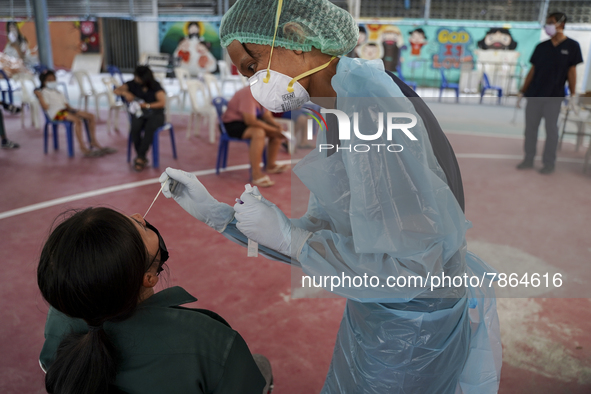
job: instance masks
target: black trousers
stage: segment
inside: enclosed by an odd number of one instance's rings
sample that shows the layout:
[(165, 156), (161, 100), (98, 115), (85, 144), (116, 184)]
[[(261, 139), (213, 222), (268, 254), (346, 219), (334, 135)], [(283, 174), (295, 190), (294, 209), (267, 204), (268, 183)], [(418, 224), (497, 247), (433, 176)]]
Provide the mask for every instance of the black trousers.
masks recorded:
[(532, 97), (527, 99), (525, 111), (525, 140), (524, 144), (525, 160), (529, 160), (533, 161), (536, 153), (539, 126), (542, 118), (544, 117), (546, 133), (546, 138), (543, 155), (543, 164), (546, 166), (554, 166), (556, 160), (556, 156), (558, 141), (558, 118), (562, 102), (565, 98), (555, 97), (548, 97), (544, 98)]
[(152, 143), (155, 131), (165, 123), (165, 118), (164, 111), (144, 111), (145, 114), (141, 117), (131, 116), (131, 128), (130, 133), (138, 158), (146, 160), (146, 155)]

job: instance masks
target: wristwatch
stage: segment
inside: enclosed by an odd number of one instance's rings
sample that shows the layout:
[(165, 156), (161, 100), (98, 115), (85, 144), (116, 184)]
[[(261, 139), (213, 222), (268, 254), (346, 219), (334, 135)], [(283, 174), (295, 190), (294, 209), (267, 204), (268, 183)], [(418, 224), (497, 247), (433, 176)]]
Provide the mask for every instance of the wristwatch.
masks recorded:
[(149, 103), (147, 103), (146, 106), (147, 109), (151, 109), (149, 108), (151, 107)]

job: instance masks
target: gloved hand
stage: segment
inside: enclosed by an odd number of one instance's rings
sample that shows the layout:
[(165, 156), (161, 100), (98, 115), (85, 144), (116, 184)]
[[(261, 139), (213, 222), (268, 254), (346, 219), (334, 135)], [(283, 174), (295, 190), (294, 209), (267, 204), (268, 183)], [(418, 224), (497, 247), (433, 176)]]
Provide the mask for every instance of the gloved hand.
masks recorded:
[(517, 95), (517, 99), (516, 106), (517, 108), (521, 108), (521, 102), (524, 96), (524, 94), (520, 91)]
[(298, 260), (302, 248), (307, 239), (313, 234), (310, 232), (294, 226), (281, 210), (274, 204), (263, 198), (257, 187), (252, 188), (248, 184), (245, 191), (240, 198), (243, 204), (239, 203), (234, 204), (235, 217), (238, 222), (236, 226), (240, 231), (250, 239), (262, 245)]
[[(176, 202), (186, 211), (191, 215), (219, 232), (223, 232), (229, 222), (233, 220), (234, 214), (234, 210), (230, 205), (219, 202), (209, 194), (207, 190), (201, 183), (194, 174), (191, 174), (181, 170), (169, 168), (161, 174), (159, 180), (163, 185), (162, 192), (166, 198), (173, 197)], [(168, 177), (178, 182), (171, 193), (170, 186), (170, 182), (167, 182)]]

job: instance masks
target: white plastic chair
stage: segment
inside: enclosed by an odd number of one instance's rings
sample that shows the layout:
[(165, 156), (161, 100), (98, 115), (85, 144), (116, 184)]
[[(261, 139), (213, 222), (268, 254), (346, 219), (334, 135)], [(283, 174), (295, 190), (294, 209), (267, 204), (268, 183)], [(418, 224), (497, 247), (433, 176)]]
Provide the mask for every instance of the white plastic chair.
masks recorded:
[(13, 79), (20, 84), (22, 108), (21, 113), (21, 124), (24, 129), (25, 125), (25, 114), (24, 107), (28, 106), (31, 119), (31, 123), (34, 128), (39, 129), (41, 125), (39, 118), (41, 111), (41, 107), (37, 98), (33, 92), (35, 88), (35, 77), (31, 74), (24, 73), (14, 74)]
[[(165, 113), (166, 122), (169, 122), (170, 116), (170, 106), (173, 101), (176, 101), (178, 105), (181, 101), (180, 93), (171, 93), (165, 89), (166, 94), (167, 98), (166, 102)], [(166, 72), (153, 72), (154, 78), (164, 87), (166, 80)]]
[(117, 99), (117, 97), (114, 93), (114, 87), (118, 87), (118, 80), (113, 77), (103, 77), (102, 81), (105, 87), (108, 100), (109, 104), (109, 110), (107, 122), (107, 127), (110, 134), (111, 128), (113, 111), (115, 111), (115, 125), (114, 129), (118, 131), (119, 110), (122, 109), (126, 111), (125, 105), (122, 101)]
[[(211, 97), (205, 86), (199, 80), (189, 80), (187, 83), (188, 90), (191, 106), (191, 111), (188, 122), (187, 131), (187, 138), (190, 138), (192, 131), (194, 131), (194, 135), (199, 135), (200, 130), (199, 126), (201, 117), (206, 118), (208, 122), (209, 130), (209, 141), (211, 144), (215, 143), (215, 130), (217, 114), (215, 107), (211, 103)], [(202, 103), (200, 104), (197, 97), (199, 93), (201, 97)], [(193, 119), (196, 118), (195, 129), (193, 130)]]
[(220, 77), (221, 89), (223, 90), (226, 83), (230, 83), (234, 86), (235, 90), (239, 90), (239, 89), (248, 85), (248, 81), (244, 76), (240, 75), (233, 75), (227, 62), (223, 60), (218, 60), (218, 68), (220, 73)]
[(180, 94), (182, 94), (182, 98), (180, 100), (181, 109), (184, 110), (185, 107), (186, 97), (188, 93), (187, 81), (191, 80), (190, 72), (186, 69), (181, 67), (176, 67), (174, 70), (175, 75), (179, 83), (180, 89)]
[(95, 103), (96, 113), (96, 118), (98, 122), (100, 120), (99, 103), (99, 99), (102, 97), (108, 98), (107, 92), (103, 91), (97, 91), (94, 87), (90, 75), (85, 71), (77, 71), (73, 73), (73, 75), (77, 82), (80, 90), (79, 102), (78, 103), (78, 108), (82, 108), (81, 107), (82, 100), (84, 100), (84, 110), (88, 112), (88, 99), (93, 98)]
[[(210, 73), (204, 73), (202, 77), (203, 78), (203, 82), (207, 90), (210, 97), (210, 98), (217, 97), (223, 97), (223, 91), (222, 91), (220, 83), (216, 76)], [(216, 94), (214, 95), (212, 91), (212, 87), (216, 89)]]
[(290, 154), (294, 154), (297, 148), (297, 141), (294, 130), (295, 128), (294, 122), (290, 119), (284, 118), (274, 118), (275, 121), (281, 125), (283, 129), (282, 134), (287, 138), (288, 144), (288, 149)]

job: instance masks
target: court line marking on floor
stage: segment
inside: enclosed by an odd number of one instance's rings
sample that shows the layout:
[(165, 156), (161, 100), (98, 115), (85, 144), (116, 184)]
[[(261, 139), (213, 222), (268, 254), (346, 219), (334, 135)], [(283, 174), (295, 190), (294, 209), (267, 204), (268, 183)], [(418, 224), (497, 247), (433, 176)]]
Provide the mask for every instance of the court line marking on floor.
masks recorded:
[[(116, 192), (153, 184), (159, 183), (158, 178), (154, 178), (141, 181), (128, 183), (76, 194), (42, 202), (11, 210), (0, 213), (0, 220), (15, 216), (66, 203), (83, 199)], [(521, 160), (523, 155), (484, 154), (473, 153), (459, 153), (455, 155), (459, 159), (488, 159), (511, 160)], [(248, 169), (250, 164), (245, 164), (228, 167), (220, 172), (225, 172)], [(216, 169), (209, 169), (191, 172), (197, 176), (210, 175), (216, 173)], [(584, 159), (564, 158), (557, 158), (557, 162), (580, 163), (584, 163)], [(276, 162), (279, 164), (293, 164), (300, 160), (284, 160)], [(536, 159), (541, 159), (537, 156)]]
[[(75, 194), (46, 201), (7, 211), (0, 213), (0, 220), (22, 214), (27, 213), (61, 204), (106, 194), (135, 188), (147, 185), (159, 183), (158, 178), (153, 178), (140, 181), (107, 187), (91, 191)], [(227, 172), (247, 169), (251, 166), (248, 164), (241, 165), (231, 166), (219, 171), (221, 172)], [(216, 173), (216, 169), (208, 169), (206, 170), (195, 171), (191, 173), (200, 176), (210, 175)], [(291, 160), (285, 160), (276, 162), (279, 164), (287, 164), (296, 162)]]

